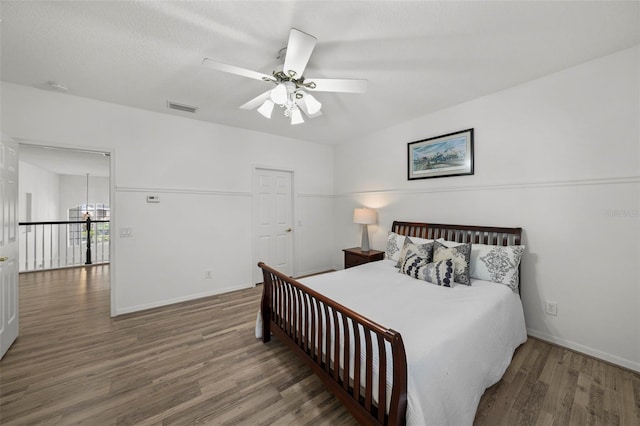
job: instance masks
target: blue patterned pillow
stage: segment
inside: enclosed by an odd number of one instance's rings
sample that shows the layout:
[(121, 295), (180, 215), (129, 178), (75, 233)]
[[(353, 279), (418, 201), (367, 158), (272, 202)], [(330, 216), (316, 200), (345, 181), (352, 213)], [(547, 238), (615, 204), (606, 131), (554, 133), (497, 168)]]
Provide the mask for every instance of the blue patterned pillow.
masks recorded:
[(453, 259), (447, 259), (438, 262), (434, 262), (427, 264), (427, 270), (425, 274), (428, 282), (441, 286), (449, 287), (453, 287), (454, 279), (454, 269), (455, 267)]
[(452, 287), (454, 280), (454, 259), (448, 259), (437, 262), (428, 263), (426, 259), (422, 258), (410, 250), (403, 260), (399, 272), (411, 276), (415, 278), (435, 284), (439, 286)]

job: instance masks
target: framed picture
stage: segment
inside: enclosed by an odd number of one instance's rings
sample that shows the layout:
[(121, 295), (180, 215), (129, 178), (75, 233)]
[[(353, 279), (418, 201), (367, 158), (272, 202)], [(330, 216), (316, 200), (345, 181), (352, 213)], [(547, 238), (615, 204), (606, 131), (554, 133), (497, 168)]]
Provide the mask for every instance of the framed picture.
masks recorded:
[(474, 174), (474, 162), (473, 155), (474, 151), (473, 134), (473, 128), (466, 130), (408, 143), (408, 179), (410, 180)]

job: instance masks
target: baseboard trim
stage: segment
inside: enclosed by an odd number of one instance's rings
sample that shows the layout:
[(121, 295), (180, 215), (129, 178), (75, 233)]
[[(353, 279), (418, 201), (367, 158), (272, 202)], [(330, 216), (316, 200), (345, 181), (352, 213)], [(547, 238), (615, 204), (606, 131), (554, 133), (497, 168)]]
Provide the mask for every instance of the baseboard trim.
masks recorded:
[(241, 290), (252, 288), (256, 285), (252, 284), (244, 284), (244, 285), (221, 288), (207, 292), (199, 293), (182, 297), (154, 302), (122, 308), (116, 308), (116, 317), (127, 314), (136, 313), (147, 310), (184, 302), (214, 296), (225, 293)]
[(527, 329), (527, 334), (532, 337), (546, 342), (578, 353), (587, 356), (603, 361), (628, 370), (636, 374), (640, 373), (640, 363), (629, 360), (601, 351), (564, 339), (553, 336), (546, 333), (531, 329)]

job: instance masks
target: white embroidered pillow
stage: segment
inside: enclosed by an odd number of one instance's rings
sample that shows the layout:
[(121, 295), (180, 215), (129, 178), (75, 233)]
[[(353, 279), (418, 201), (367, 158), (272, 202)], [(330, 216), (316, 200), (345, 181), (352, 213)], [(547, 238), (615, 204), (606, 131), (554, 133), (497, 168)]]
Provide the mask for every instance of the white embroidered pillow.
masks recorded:
[(435, 241), (432, 239), (428, 239), (417, 237), (410, 237), (412, 236), (408, 237), (411, 241), (412, 243), (417, 244), (423, 244), (432, 243)]
[(521, 245), (505, 246), (474, 244), (471, 251), (471, 257), (470, 276), (477, 279), (499, 283), (509, 286), (514, 292), (518, 293), (519, 281), (519, 267), (522, 256), (524, 252), (525, 246)]
[(393, 260), (397, 262), (400, 257), (400, 253), (404, 245), (404, 242), (406, 238), (405, 236), (397, 234), (391, 231), (390, 231), (388, 235), (386, 250), (385, 254), (385, 258)]

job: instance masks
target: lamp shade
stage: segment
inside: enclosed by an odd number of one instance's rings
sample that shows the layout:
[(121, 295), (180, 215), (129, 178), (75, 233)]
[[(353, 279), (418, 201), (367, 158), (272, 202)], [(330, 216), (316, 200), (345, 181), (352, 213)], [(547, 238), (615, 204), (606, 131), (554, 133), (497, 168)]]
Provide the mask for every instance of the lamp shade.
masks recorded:
[(306, 96), (305, 94), (305, 100), (308, 112), (311, 116), (319, 112), (321, 108), (322, 104), (314, 98), (311, 94), (307, 94)]
[(271, 117), (274, 106), (274, 103), (269, 99), (267, 99), (257, 110), (260, 114), (266, 118), (270, 119)]
[(304, 123), (301, 112), (298, 108), (296, 108), (291, 111), (291, 124), (294, 125)]
[(272, 101), (276, 104), (281, 105), (286, 103), (287, 99), (287, 94), (288, 94), (286, 85), (283, 83), (279, 83), (275, 88), (271, 90), (270, 95)]
[(353, 218), (354, 223), (361, 224), (375, 224), (377, 221), (377, 214), (376, 210), (365, 208), (355, 208)]

